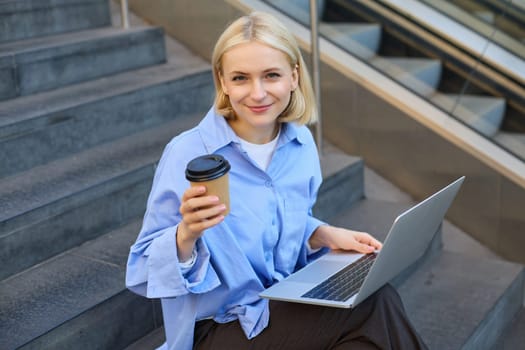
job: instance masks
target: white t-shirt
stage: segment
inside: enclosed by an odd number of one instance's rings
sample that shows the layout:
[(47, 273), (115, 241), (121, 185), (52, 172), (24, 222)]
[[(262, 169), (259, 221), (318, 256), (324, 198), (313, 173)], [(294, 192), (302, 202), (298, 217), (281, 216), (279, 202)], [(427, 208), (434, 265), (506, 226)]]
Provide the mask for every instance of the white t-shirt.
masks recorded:
[(251, 143), (243, 139), (239, 138), (241, 143), (242, 149), (246, 151), (248, 154), (256, 163), (261, 169), (265, 170), (267, 169), (275, 150), (280, 132), (280, 128), (277, 136), (269, 142), (264, 144), (257, 144)]

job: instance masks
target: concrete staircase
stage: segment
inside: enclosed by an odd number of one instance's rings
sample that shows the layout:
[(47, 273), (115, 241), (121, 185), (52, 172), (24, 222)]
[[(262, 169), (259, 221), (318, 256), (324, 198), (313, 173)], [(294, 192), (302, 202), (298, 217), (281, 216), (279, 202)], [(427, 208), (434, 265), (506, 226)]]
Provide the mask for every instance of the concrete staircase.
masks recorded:
[[(3, 262), (0, 272), (0, 349), (150, 349), (163, 341), (161, 310), (158, 301), (142, 299), (124, 288), (125, 266), (129, 248), (137, 236), (156, 163), (164, 146), (171, 137), (197, 123), (211, 104), (213, 89), (209, 66), (177, 45), (165, 45), (162, 30), (148, 27), (123, 30), (112, 28), (108, 1), (66, 1), (18, 0), (0, 2), (0, 26), (12, 26), (25, 16), (23, 28), (10, 30), (15, 34), (1, 38), (0, 55), (7, 61), (16, 61), (29, 49), (32, 53), (27, 58), (42, 57), (27, 66), (40, 79), (21, 79), (23, 64), (10, 64), (7, 75), (14, 77), (0, 103), (0, 140), (2, 152), (0, 157), (0, 256)], [(432, 349), (487, 349), (498, 344), (500, 334), (523, 334), (518, 329), (507, 327), (514, 317), (519, 317), (518, 325), (523, 326), (523, 273), (523, 266), (446, 249), (447, 226), (438, 231), (426, 257), (394, 281), (414, 322)], [(315, 211), (318, 216), (332, 223), (368, 231), (383, 239), (393, 219), (414, 202), (383, 181), (366, 167), (361, 159), (344, 154), (327, 143), (322, 160), (324, 182)], [(73, 26), (92, 17), (96, 20), (79, 28)], [(167, 58), (165, 47), (175, 51)]]
[(189, 59), (184, 50), (176, 61), (167, 61), (163, 30), (155, 27), (137, 27), (127, 30), (112, 27), (108, 0), (62, 1), (0, 1), (0, 27), (9, 29), (1, 32), (0, 46), (0, 181), (0, 256), (3, 262), (0, 272), (0, 349), (122, 349), (162, 324), (159, 301), (149, 301), (127, 291), (124, 285), (125, 265), (129, 247), (136, 238), (156, 163), (166, 143), (176, 134), (196, 124), (211, 104), (213, 88), (209, 67), (204, 61)]

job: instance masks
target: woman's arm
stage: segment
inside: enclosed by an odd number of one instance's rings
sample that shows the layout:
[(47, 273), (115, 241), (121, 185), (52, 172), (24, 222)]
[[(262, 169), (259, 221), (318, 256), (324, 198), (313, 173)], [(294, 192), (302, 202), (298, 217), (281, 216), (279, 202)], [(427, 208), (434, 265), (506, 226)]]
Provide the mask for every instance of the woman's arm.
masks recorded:
[[(209, 196), (202, 196), (201, 189), (191, 189), (183, 174), (172, 169), (180, 169), (182, 164), (186, 164), (189, 158), (195, 155), (176, 151), (184, 147), (177, 145), (175, 138), (166, 148), (157, 167), (149, 197), (141, 231), (136, 241), (131, 247), (126, 270), (126, 285), (133, 291), (139, 294), (153, 298), (174, 297), (196, 290), (200, 291), (215, 288), (220, 283), (213, 269), (209, 265), (209, 252), (205, 242), (195, 237), (195, 227), (205, 227), (207, 223), (192, 223), (197, 220), (200, 210), (196, 210), (196, 216), (192, 209), (206, 206)], [(189, 275), (183, 275), (179, 261), (190, 259), (194, 246), (197, 252), (195, 263)], [(182, 206), (189, 216), (189, 220), (179, 211)], [(182, 251), (178, 249), (180, 237)], [(202, 235), (202, 230), (197, 233)], [(190, 194), (185, 196), (186, 192)]]

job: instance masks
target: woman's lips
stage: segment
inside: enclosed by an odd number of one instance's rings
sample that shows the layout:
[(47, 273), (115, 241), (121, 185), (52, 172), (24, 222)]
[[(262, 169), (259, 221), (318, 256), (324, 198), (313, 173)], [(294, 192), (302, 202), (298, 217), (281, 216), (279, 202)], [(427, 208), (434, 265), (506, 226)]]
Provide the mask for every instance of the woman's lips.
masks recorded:
[(252, 112), (257, 113), (261, 113), (266, 112), (269, 108), (270, 110), (271, 104), (267, 105), (259, 106), (250, 106), (248, 107)]

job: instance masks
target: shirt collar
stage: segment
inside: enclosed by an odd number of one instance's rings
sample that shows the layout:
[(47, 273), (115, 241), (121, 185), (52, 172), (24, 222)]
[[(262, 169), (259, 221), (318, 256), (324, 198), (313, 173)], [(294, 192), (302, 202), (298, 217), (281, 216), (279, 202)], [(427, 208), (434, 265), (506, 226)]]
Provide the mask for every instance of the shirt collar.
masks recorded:
[(305, 144), (307, 141), (304, 134), (298, 125), (294, 123), (287, 122), (282, 124), (281, 135), (277, 147), (283, 146), (285, 144), (289, 142), (295, 141), (301, 144)]
[[(238, 137), (222, 115), (217, 114), (213, 106), (198, 125), (198, 129), (206, 149), (209, 154), (213, 153), (231, 143), (235, 143), (239, 144), (240, 142)], [(306, 142), (305, 136), (299, 130), (299, 126), (294, 123), (283, 123), (277, 147), (280, 147), (287, 143), (295, 140), (301, 144), (305, 144)]]
[(198, 129), (207, 152), (210, 154), (214, 153), (219, 149), (224, 147), (231, 143), (239, 143), (238, 137), (227, 123), (225, 118), (221, 115), (217, 114), (214, 107), (212, 107), (203, 119), (198, 125)]

